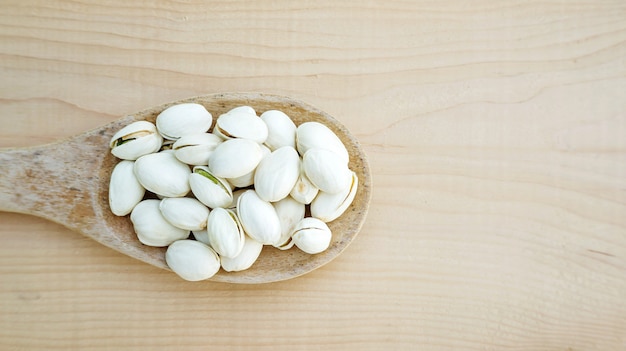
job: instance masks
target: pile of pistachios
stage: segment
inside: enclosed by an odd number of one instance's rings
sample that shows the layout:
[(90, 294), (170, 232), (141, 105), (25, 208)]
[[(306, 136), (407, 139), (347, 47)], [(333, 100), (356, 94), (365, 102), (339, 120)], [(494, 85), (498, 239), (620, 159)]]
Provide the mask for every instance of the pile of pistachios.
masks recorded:
[(120, 159), (111, 173), (109, 192), (110, 209), (117, 216), (129, 216), (138, 239), (144, 245), (167, 248), (165, 258), (169, 267), (183, 279), (193, 281), (209, 279), (221, 269), (228, 272), (240, 271), (250, 268), (258, 258), (264, 245), (270, 245), (286, 251), (294, 246), (309, 254), (318, 254), (329, 247), (333, 235), (327, 224), (342, 215), (353, 201), (358, 185), (358, 178), (348, 165), (349, 155), (341, 140), (326, 126), (317, 122), (306, 122), (296, 126), (289, 116), (278, 110), (265, 111), (259, 117), (252, 107), (240, 106), (220, 115), (213, 126), (213, 116), (204, 106), (194, 103), (172, 105), (157, 115), (156, 124), (146, 121), (133, 122), (117, 132), (110, 141), (111, 154)]

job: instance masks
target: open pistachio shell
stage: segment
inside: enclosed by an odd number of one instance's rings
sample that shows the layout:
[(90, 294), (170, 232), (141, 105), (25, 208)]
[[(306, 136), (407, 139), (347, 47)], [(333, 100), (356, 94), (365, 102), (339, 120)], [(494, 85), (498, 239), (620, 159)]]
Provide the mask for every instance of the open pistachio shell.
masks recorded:
[(237, 256), (242, 250), (244, 243), (244, 230), (234, 210), (229, 210), (222, 208), (216, 208), (210, 213), (207, 229), (210, 245), (221, 257), (227, 257), (232, 258)]
[(175, 140), (186, 135), (202, 133), (208, 131), (212, 123), (212, 115), (208, 112), (204, 106), (194, 103), (182, 103), (170, 107), (161, 112), (156, 119), (156, 126), (160, 134), (166, 139)]
[(311, 215), (325, 222), (330, 222), (336, 219), (343, 214), (353, 201), (355, 197), (358, 186), (358, 178), (356, 173), (352, 172), (352, 180), (347, 188), (337, 193), (333, 194), (322, 192), (321, 191), (312, 202), (310, 207)]
[(229, 205), (232, 201), (233, 196), (230, 184), (224, 179), (214, 176), (206, 166), (195, 166), (189, 178), (189, 182), (192, 192), (199, 201), (211, 208), (224, 207)]
[(111, 153), (118, 158), (128, 160), (135, 160), (140, 157), (158, 151), (161, 147), (163, 140), (155, 125), (147, 121), (137, 121), (126, 126), (113, 135), (110, 142)]
[(178, 139), (172, 146), (172, 148), (175, 152), (175, 156), (181, 161), (190, 165), (207, 165), (210, 156), (213, 151), (223, 140), (214, 134), (206, 133), (186, 135)]
[(295, 224), (302, 220), (305, 215), (305, 205), (296, 201), (291, 197), (289, 196), (273, 204), (280, 221), (281, 231), (281, 237), (274, 246), (282, 249), (292, 247), (288, 244), (291, 242), (291, 237)]
[(303, 251), (310, 254), (316, 254), (324, 251), (329, 247), (332, 235), (331, 231), (327, 225), (322, 221), (313, 217), (306, 217), (296, 224), (292, 234), (292, 238), (296, 246)]
[(272, 204), (261, 199), (254, 190), (248, 190), (241, 195), (238, 200), (237, 211), (238, 216), (245, 231), (250, 237), (263, 244), (273, 245), (281, 238), (281, 232), (280, 221), (276, 212)]
[(189, 231), (176, 227), (168, 222), (163, 216), (159, 208), (160, 200), (152, 199), (144, 200), (137, 204), (131, 213), (130, 218), (139, 241), (145, 245), (157, 247), (163, 247), (169, 245), (174, 241), (184, 239), (189, 236)]
[(118, 216), (124, 216), (130, 213), (135, 206), (142, 200), (145, 194), (145, 190), (141, 184), (139, 183), (134, 174), (134, 161), (123, 160), (116, 165), (112, 171), (109, 186), (109, 203), (111, 211)]
[(239, 138), (252, 140), (258, 143), (264, 143), (268, 136), (268, 128), (264, 121), (257, 116), (256, 113), (251, 113), (243, 108), (239, 110), (232, 110), (219, 116), (213, 129), (213, 133), (225, 139)]

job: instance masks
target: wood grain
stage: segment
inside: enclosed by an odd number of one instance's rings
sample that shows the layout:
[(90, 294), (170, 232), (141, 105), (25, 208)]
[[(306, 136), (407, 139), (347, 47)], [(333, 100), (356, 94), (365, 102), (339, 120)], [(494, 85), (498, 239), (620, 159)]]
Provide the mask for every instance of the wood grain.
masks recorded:
[(7, 0), (0, 11), (0, 122), (0, 147), (27, 146), (50, 142), (103, 125), (128, 113), (183, 97), (229, 91), (264, 92), (291, 96), (320, 108), (341, 121), (359, 140), (367, 151), (373, 175), (373, 198), (367, 221), (358, 237), (340, 257), (318, 270), (291, 281), (255, 286), (185, 283), (168, 273), (123, 256), (52, 222), (19, 214), (0, 213), (0, 350), (158, 349), (285, 350), (313, 349), (336, 350), (623, 350), (626, 346), (626, 4), (622, 1), (321, 1), (313, 2), (269, 1), (17, 1)]

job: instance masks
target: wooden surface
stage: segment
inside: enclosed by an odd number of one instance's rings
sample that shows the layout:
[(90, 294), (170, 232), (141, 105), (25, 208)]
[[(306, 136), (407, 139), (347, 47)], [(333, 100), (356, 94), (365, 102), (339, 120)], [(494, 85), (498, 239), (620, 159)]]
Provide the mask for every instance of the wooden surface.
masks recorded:
[(27, 215), (0, 213), (0, 350), (298, 350), (625, 350), (626, 339), (626, 4), (622, 1), (171, 1), (7, 1), (0, 6), (0, 147), (37, 145), (81, 133), (143, 108), (191, 96), (224, 91), (250, 91), (287, 95), (310, 103), (338, 118), (361, 142), (368, 154), (374, 181), (372, 205), (361, 233), (340, 257), (318, 270), (293, 280), (256, 286), (184, 282), (170, 273), (130, 259), (58, 225)]

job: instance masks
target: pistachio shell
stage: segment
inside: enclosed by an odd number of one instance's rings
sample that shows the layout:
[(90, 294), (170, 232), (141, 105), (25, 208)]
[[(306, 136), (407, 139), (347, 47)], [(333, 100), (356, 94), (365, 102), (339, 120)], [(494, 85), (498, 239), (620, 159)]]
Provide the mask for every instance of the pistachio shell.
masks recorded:
[(260, 117), (265, 123), (268, 129), (268, 135), (265, 144), (273, 151), (281, 147), (286, 146), (296, 147), (295, 141), (296, 133), (296, 126), (289, 116), (284, 113), (284, 112), (276, 110), (270, 110), (263, 113)]
[(262, 157), (262, 150), (259, 144), (253, 141), (246, 139), (229, 139), (217, 146), (211, 155), (209, 161), (209, 168), (213, 175), (224, 178), (235, 178), (243, 176), (252, 171), (256, 168)]
[(109, 186), (109, 204), (112, 212), (118, 216), (124, 216), (130, 213), (135, 206), (142, 200), (145, 194), (145, 190), (135, 177), (133, 169), (134, 169), (134, 161), (123, 160), (116, 165), (112, 171)]
[(251, 189), (238, 189), (234, 191), (233, 192), (233, 199), (231, 203), (224, 208), (231, 209), (236, 209), (239, 197), (245, 192)]
[(246, 235), (245, 236), (244, 243), (243, 247), (241, 251), (235, 258), (221, 257), (221, 264), (223, 269), (228, 272), (232, 272), (245, 270), (251, 267), (258, 258), (262, 250), (263, 245), (255, 240)]
[(255, 190), (261, 199), (270, 202), (278, 201), (288, 196), (295, 185), (300, 173), (300, 159), (296, 150), (290, 146), (285, 146), (276, 150), (262, 160), (256, 169), (254, 179)]
[(158, 133), (155, 125), (147, 121), (137, 121), (126, 126), (113, 135), (110, 142), (111, 153), (118, 158), (128, 160), (135, 160), (140, 157), (158, 151), (162, 145), (163, 139)]
[(312, 202), (310, 207), (311, 215), (325, 222), (330, 222), (336, 219), (343, 214), (353, 201), (355, 197), (358, 186), (358, 178), (356, 173), (352, 172), (352, 180), (349, 186), (343, 190), (335, 194), (331, 194), (323, 192), (320, 192)]
[(211, 154), (216, 147), (222, 142), (222, 139), (213, 134), (207, 133), (200, 134), (186, 135), (180, 138), (173, 144), (172, 148), (175, 152), (175, 156), (181, 161), (190, 165), (207, 165)]
[(164, 138), (168, 139), (175, 140), (185, 135), (203, 133), (210, 129), (212, 122), (212, 115), (208, 112), (204, 106), (194, 103), (182, 103), (170, 107), (161, 112), (156, 119), (156, 125), (159, 132)]
[[(235, 178), (227, 178), (228, 181), (233, 187), (242, 188), (248, 187), (254, 184), (255, 169), (242, 176)], [(266, 157), (271, 154), (270, 149), (264, 145), (260, 145), (262, 152), (262, 156), (261, 161)]]
[(225, 139), (239, 138), (252, 140), (258, 143), (263, 143), (267, 139), (268, 133), (268, 128), (264, 121), (261, 119), (254, 113), (242, 109), (240, 110), (232, 110), (227, 113), (220, 115), (216, 121), (213, 133)]
[(209, 215), (209, 209), (199, 201), (193, 198), (182, 197), (180, 198), (166, 198), (162, 199), (159, 207), (164, 218), (173, 225), (180, 228), (192, 231), (206, 228)]
[(306, 175), (302, 167), (302, 162), (300, 162), (300, 171), (299, 176), (295, 184), (290, 193), (291, 197), (292, 197), (297, 201), (301, 203), (306, 205), (310, 204), (317, 195), (319, 191), (317, 187), (313, 185)]
[(159, 209), (160, 201), (153, 199), (144, 200), (137, 204), (131, 213), (130, 219), (133, 224), (135, 232), (140, 242), (148, 246), (163, 247), (169, 245), (174, 241), (184, 239), (189, 236), (189, 231), (176, 227), (171, 224), (164, 218)]
[(220, 258), (210, 247), (198, 241), (190, 240), (180, 240), (171, 244), (166, 251), (165, 258), (166, 262), (170, 269), (182, 278), (189, 281), (197, 281), (209, 279), (219, 271), (220, 267)]
[(134, 172), (138, 180), (146, 190), (165, 197), (181, 197), (186, 195), (190, 190), (188, 178), (191, 172), (188, 166), (177, 159), (172, 151), (163, 151), (158, 153), (149, 154), (141, 157), (135, 161), (134, 168)]
[(311, 217), (307, 217), (296, 224), (293, 231), (292, 238), (296, 246), (303, 251), (310, 254), (316, 254), (324, 251), (329, 247), (332, 235), (331, 231), (327, 225), (322, 221), (316, 218)]
[(202, 203), (211, 208), (224, 207), (230, 204), (233, 198), (232, 191), (230, 184), (225, 180), (215, 176), (211, 173), (208, 167), (204, 166), (195, 166), (189, 178), (189, 183), (193, 194)]
[(270, 203), (260, 199), (254, 190), (248, 190), (239, 197), (237, 208), (238, 216), (245, 231), (250, 237), (263, 244), (273, 245), (281, 238), (281, 232), (280, 221), (275, 209)]
[(352, 174), (347, 165), (337, 154), (331, 151), (323, 149), (311, 149), (303, 156), (303, 170), (311, 183), (322, 191), (333, 194), (339, 192), (349, 186), (352, 178)]
[(296, 201), (291, 197), (289, 196), (275, 203), (273, 205), (280, 221), (281, 231), (281, 236), (275, 245), (276, 247), (281, 248), (288, 247), (295, 224), (302, 220), (305, 215), (305, 205)]
[(210, 242), (209, 242), (207, 230), (205, 229), (206, 230), (202, 230), (192, 231), (192, 234), (195, 239), (196, 240), (210, 246)]
[(303, 156), (309, 149), (323, 149), (331, 151), (337, 154), (344, 163), (348, 165), (349, 155), (347, 150), (342, 142), (335, 133), (331, 131), (328, 127), (318, 122), (306, 122), (297, 127), (296, 133), (296, 143), (298, 152)]
[(210, 245), (221, 257), (228, 257), (232, 258), (237, 256), (241, 251), (243, 247), (245, 238), (244, 237), (245, 233), (235, 211), (221, 208), (216, 208), (210, 213), (207, 229)]

